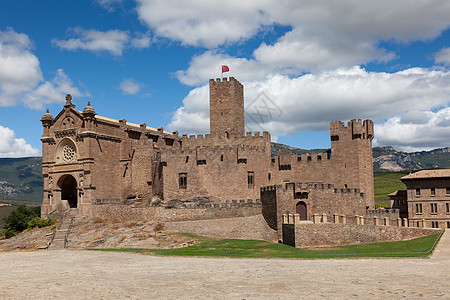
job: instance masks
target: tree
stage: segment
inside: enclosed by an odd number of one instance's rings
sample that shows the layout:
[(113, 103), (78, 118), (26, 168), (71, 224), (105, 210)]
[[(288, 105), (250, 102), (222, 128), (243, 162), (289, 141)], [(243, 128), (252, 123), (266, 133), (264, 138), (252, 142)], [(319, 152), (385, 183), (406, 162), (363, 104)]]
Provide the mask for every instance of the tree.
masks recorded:
[(8, 217), (2, 218), (5, 223), (3, 228), (9, 231), (16, 232), (20, 232), (28, 228), (28, 223), (35, 217), (39, 217), (39, 208), (28, 208), (24, 205), (20, 205), (13, 211), (12, 211)]

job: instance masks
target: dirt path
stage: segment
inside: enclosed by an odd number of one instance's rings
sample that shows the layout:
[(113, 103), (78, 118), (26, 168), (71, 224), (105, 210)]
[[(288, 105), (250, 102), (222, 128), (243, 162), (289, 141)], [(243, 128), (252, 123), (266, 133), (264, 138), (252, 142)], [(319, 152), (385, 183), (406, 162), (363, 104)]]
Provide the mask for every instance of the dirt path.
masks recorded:
[(433, 259), (369, 259), (321, 260), (245, 259), (172, 257), (162, 257), (138, 254), (66, 250), (21, 252), (0, 253), (0, 299), (122, 299), (126, 298), (137, 299), (161, 298), (166, 299), (304, 299), (401, 299), (429, 298), (450, 299), (450, 260), (444, 257)]

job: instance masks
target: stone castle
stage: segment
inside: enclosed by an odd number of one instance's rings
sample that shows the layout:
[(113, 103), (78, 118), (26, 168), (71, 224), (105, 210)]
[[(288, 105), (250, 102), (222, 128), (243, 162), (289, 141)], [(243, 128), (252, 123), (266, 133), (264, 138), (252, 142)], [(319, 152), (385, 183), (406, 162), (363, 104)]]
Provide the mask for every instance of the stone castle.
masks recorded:
[[(66, 95), (66, 103), (62, 111), (54, 118), (48, 111), (42, 116), (43, 134), (43, 156), (44, 196), (41, 215), (46, 216), (54, 211), (63, 211), (69, 208), (76, 208), (77, 214), (89, 216), (93, 205), (97, 203), (118, 203), (137, 198), (145, 201), (157, 197), (163, 205), (173, 201), (183, 201), (200, 197), (214, 203), (241, 200), (255, 202), (261, 199), (260, 188), (292, 182), (301, 181), (323, 182), (335, 188), (356, 191), (357, 196), (338, 196), (344, 200), (335, 203), (334, 197), (322, 192), (319, 200), (305, 198), (305, 205), (312, 208), (333, 206), (333, 210), (343, 214), (374, 208), (372, 154), (373, 124), (371, 120), (351, 120), (346, 127), (341, 121), (330, 122), (331, 149), (323, 153), (298, 156), (288, 152), (271, 158), (271, 138), (268, 132), (245, 133), (243, 85), (232, 77), (228, 79), (210, 79), (210, 134), (189, 136), (150, 127), (143, 123), (139, 125), (128, 122), (124, 119), (116, 120), (97, 115), (90, 103), (81, 111), (76, 110), (70, 95)], [(310, 219), (311, 215), (307, 213), (301, 218)]]

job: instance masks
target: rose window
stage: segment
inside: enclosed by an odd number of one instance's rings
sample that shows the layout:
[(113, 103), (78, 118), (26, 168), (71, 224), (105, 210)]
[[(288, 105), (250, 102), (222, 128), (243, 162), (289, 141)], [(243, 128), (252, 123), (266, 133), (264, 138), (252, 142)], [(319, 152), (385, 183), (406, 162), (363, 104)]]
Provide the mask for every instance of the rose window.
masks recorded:
[(62, 151), (62, 156), (64, 161), (69, 162), (75, 159), (76, 152), (72, 145), (67, 144), (63, 146)]

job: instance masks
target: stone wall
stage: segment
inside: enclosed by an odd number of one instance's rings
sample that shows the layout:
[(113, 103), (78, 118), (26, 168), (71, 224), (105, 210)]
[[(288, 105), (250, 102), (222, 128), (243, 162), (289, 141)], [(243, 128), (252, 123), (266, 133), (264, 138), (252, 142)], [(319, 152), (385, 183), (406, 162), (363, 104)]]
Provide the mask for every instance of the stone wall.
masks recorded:
[(230, 207), (206, 208), (194, 208), (172, 209), (167, 209), (163, 207), (134, 207), (130, 205), (104, 204), (102, 205), (92, 205), (90, 217), (103, 219), (116, 222), (133, 219), (150, 220), (165, 222), (203, 220), (253, 216), (261, 214), (261, 207), (256, 206), (246, 207), (242, 206)]
[[(298, 203), (304, 203), (306, 207), (306, 217), (303, 221), (313, 221), (314, 214), (326, 214), (330, 216), (336, 214), (348, 216), (365, 215), (365, 203), (364, 196), (356, 189), (337, 189), (331, 184), (324, 184), (321, 182), (294, 182), (281, 185), (269, 186), (261, 188), (261, 200), (263, 207), (262, 211), (264, 216), (271, 228), (278, 229), (280, 239), (281, 237), (282, 214), (296, 213)], [(276, 223), (276, 227), (272, 226)]]
[[(222, 139), (210, 139), (211, 145), (177, 149), (167, 149), (161, 151), (161, 161), (164, 162), (163, 173), (164, 201), (169, 201), (175, 199), (185, 199), (198, 196), (205, 196), (214, 198), (217, 202), (235, 199), (254, 199), (259, 198), (259, 187), (267, 184), (270, 155), (270, 136), (266, 135), (259, 138), (251, 137), (247, 139), (255, 144), (253, 145), (240, 144), (228, 145), (220, 144)], [(237, 143), (245, 143), (245, 139), (230, 139), (222, 140), (230, 144), (233, 140)], [(180, 186), (180, 176), (186, 176), (186, 186)], [(253, 182), (248, 181), (250, 175)], [(200, 140), (201, 145), (206, 141)], [(191, 144), (195, 143), (190, 140)]]
[[(286, 235), (283, 231), (283, 237), (288, 245), (295, 245), (295, 247), (306, 247), (327, 246), (346, 245), (364, 243), (394, 241), (407, 240), (424, 236), (441, 231), (434, 229), (427, 229), (383, 226), (360, 225), (348, 224), (320, 223), (317, 224), (283, 224), (283, 228), (286, 232)], [(292, 236), (295, 236), (295, 240), (293, 240)]]
[(248, 239), (263, 240), (273, 242), (277, 242), (277, 232), (269, 227), (261, 215), (259, 213), (258, 215), (206, 220), (183, 221), (171, 222), (165, 222), (165, 229), (167, 230), (192, 233), (202, 235), (226, 238)]

